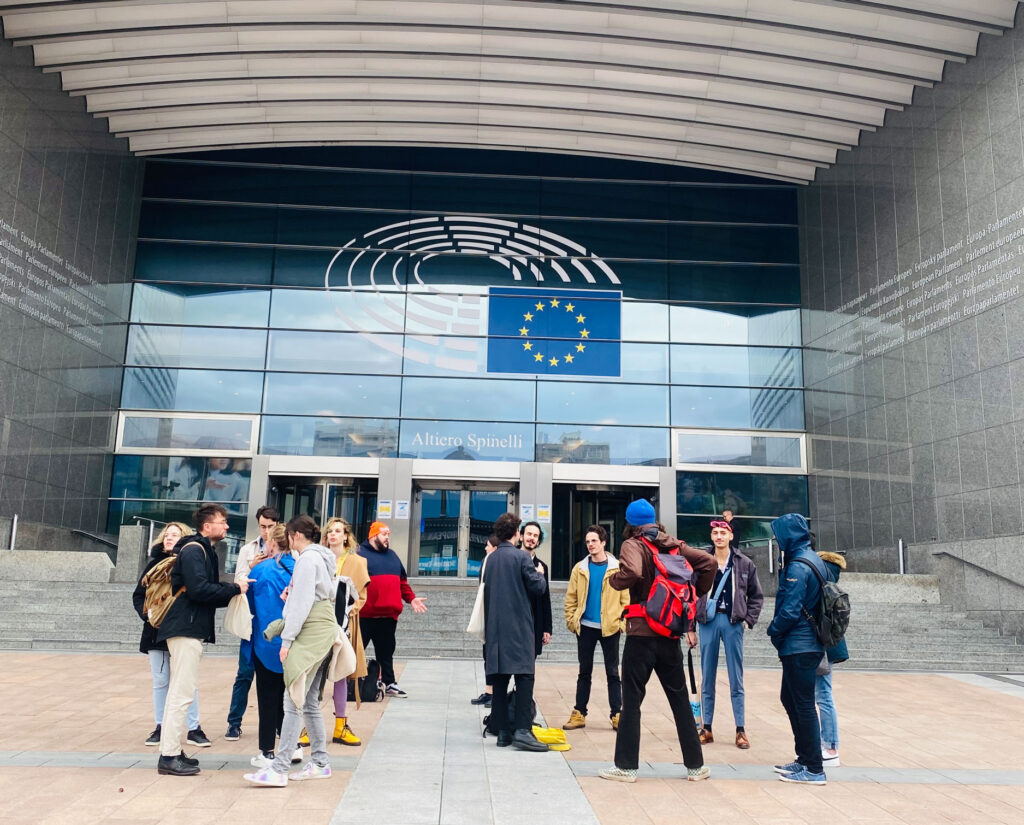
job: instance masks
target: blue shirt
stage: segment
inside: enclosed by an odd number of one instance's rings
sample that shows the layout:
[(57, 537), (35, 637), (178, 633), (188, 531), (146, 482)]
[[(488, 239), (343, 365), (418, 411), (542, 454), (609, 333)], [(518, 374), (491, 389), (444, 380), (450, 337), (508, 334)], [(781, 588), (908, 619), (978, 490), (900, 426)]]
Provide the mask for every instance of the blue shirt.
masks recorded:
[(581, 621), (582, 625), (599, 628), (601, 627), (601, 597), (603, 581), (608, 566), (607, 561), (599, 564), (589, 560), (589, 583), (585, 607)]

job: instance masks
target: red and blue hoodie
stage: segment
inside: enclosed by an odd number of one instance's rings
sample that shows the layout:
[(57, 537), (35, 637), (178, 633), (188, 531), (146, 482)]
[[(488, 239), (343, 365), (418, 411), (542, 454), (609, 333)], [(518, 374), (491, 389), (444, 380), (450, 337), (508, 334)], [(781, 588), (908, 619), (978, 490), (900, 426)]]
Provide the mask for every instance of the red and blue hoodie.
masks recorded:
[(370, 579), (367, 589), (367, 600), (360, 612), (360, 618), (398, 618), (403, 609), (403, 602), (410, 603), (416, 596), (407, 581), (407, 575), (403, 564), (395, 552), (389, 548), (378, 548), (372, 544), (370, 540), (366, 540), (358, 548), (358, 555), (366, 559)]

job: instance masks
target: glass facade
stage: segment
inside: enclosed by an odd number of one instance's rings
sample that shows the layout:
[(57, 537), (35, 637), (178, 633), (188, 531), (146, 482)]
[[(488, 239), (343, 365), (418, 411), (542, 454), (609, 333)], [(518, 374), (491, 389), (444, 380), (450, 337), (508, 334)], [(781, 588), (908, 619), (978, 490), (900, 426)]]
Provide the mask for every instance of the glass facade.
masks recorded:
[[(803, 431), (796, 203), (794, 187), (712, 173), (592, 159), (586, 180), (561, 178), (562, 159), (538, 155), (529, 173), (503, 174), (512, 156), (504, 152), (287, 150), (148, 160), (122, 396), (123, 410), (258, 415), (258, 453), (284, 455), (498, 460), (669, 466), (673, 428)], [(140, 482), (126, 484), (120, 463), (112, 494), (121, 513), (135, 497), (161, 499)], [(494, 289), (511, 287), (533, 306), (502, 303)], [(166, 468), (141, 461), (155, 490)], [(759, 448), (749, 439), (728, 449), (734, 456)], [(719, 448), (708, 443), (704, 459)]]

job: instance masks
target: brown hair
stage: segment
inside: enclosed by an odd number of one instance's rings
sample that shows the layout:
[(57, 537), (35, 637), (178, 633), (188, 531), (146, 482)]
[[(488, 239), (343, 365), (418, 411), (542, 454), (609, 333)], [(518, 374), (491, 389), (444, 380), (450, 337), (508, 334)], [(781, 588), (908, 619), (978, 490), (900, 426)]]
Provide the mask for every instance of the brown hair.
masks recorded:
[(226, 520), (228, 516), (228, 511), (221, 504), (204, 504), (196, 510), (194, 514), (193, 519), (196, 529), (201, 532), (202, 528), (206, 523), (214, 521), (218, 517), (222, 517)]
[(291, 519), (287, 524), (285, 529), (288, 535), (299, 534), (303, 536), (310, 542), (315, 543), (319, 541), (320, 536), (320, 532), (319, 528), (313, 519), (306, 515), (300, 515)]
[(606, 543), (608, 538), (607, 530), (602, 525), (592, 525), (587, 527), (584, 533), (584, 537), (590, 533), (595, 533), (602, 543)]

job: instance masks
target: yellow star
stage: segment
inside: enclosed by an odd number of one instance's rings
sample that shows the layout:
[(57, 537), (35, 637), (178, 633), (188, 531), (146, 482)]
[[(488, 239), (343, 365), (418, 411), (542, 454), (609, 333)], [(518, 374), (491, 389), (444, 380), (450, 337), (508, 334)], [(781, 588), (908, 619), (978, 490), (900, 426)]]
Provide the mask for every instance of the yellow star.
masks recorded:
[(527, 351), (531, 350), (533, 346), (531, 342), (528, 341), (523, 344), (523, 349)]
[(574, 311), (574, 306), (571, 302), (565, 305), (565, 306), (566, 311), (570, 313)]
[(543, 362), (544, 357), (542, 353), (536, 353), (534, 356), (535, 361), (539, 362)]
[(559, 306), (559, 302), (557, 298), (552, 298), (550, 301), (550, 306), (556, 308)]
[(553, 357), (549, 359), (549, 364), (552, 366), (557, 366), (559, 362), (557, 358)]
[(529, 313), (525, 313), (523, 317), (526, 322), (529, 322), (533, 320), (533, 314), (528, 312)]
[(576, 345), (576, 351), (581, 353), (585, 351), (585, 345), (581, 343), (580, 343)]
[(588, 338), (589, 336), (589, 331), (585, 329), (584, 329), (580, 331), (580, 334), (582, 338)]
[(571, 363), (574, 361), (574, 357), (570, 354), (566, 354), (564, 357), (565, 362), (567, 363)]
[(521, 336), (527, 336), (529, 333), (529, 329), (525, 327), (521, 327), (523, 328), (520, 328), (519, 332)]
[(543, 311), (545, 305), (541, 302), (537, 302), (535, 305), (535, 309), (538, 311)]
[(586, 317), (581, 314), (576, 317), (576, 322), (581, 324), (585, 322), (585, 318)]

